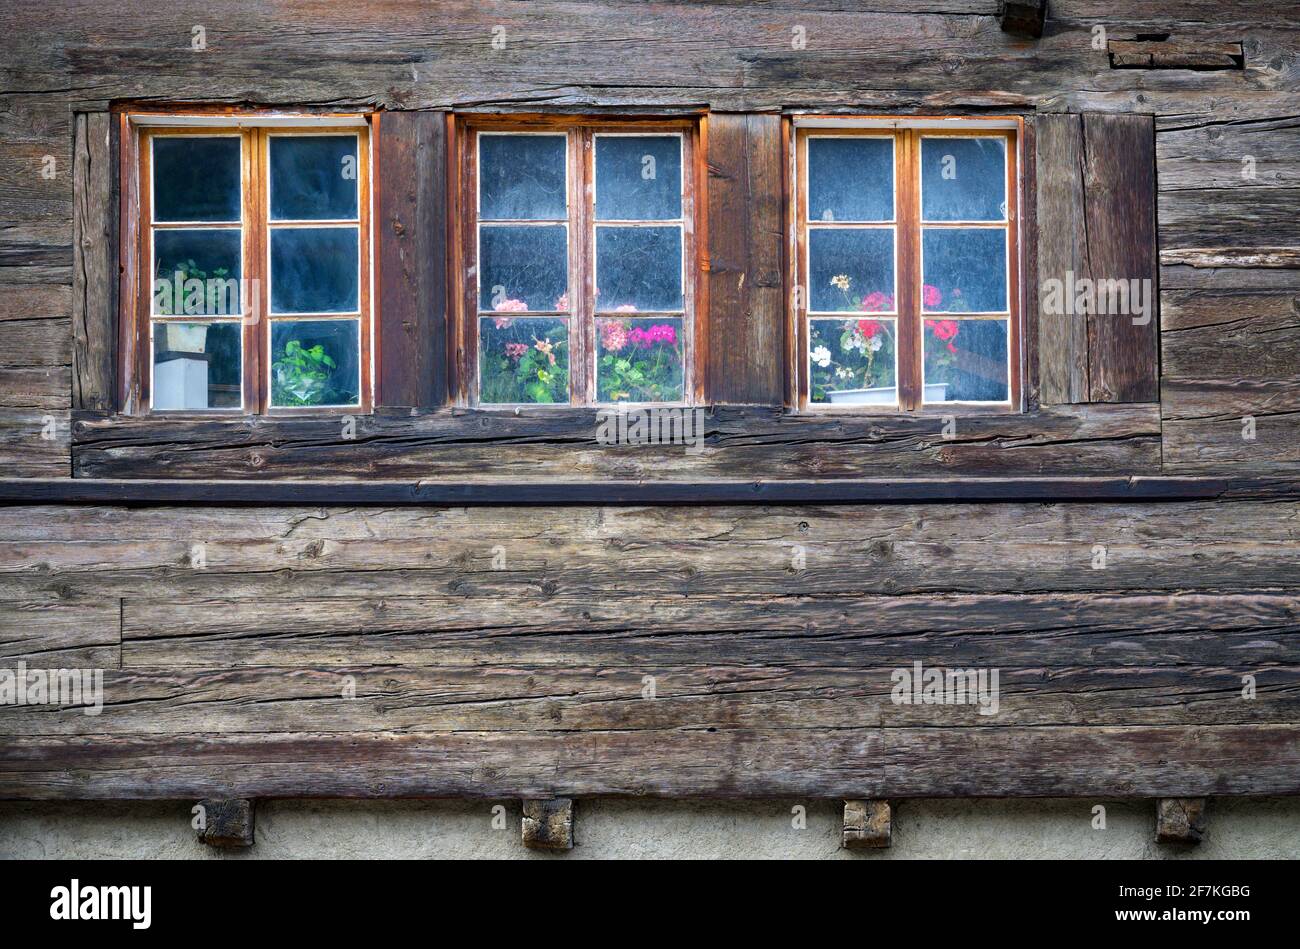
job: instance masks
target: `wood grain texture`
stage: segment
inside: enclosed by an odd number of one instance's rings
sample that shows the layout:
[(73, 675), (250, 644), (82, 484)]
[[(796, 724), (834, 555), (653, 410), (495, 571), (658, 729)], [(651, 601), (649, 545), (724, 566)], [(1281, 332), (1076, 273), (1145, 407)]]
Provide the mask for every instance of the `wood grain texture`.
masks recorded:
[(1094, 281), (1138, 281), (1146, 287), (1144, 295), (1153, 310), (1142, 317), (1125, 313), (1093, 313), (1088, 316), (1089, 356), (1089, 397), (1092, 402), (1156, 402), (1159, 382), (1157, 264), (1155, 217), (1156, 188), (1153, 120), (1147, 115), (1124, 116), (1089, 114), (1083, 116), (1086, 235), (1091, 276)]
[(1132, 798), (1219, 795), (1288, 795), (1300, 793), (1300, 725), (969, 728), (852, 729), (823, 732), (816, 741), (804, 732), (778, 729), (510, 733), (332, 734), (17, 737), (0, 744), (0, 799), (168, 799), (211, 796), (257, 798), (312, 796), (370, 798), (408, 797), (523, 798), (606, 796), (882, 798), (987, 796)]
[(1159, 411), (1155, 405), (1053, 406), (1034, 413), (963, 416), (945, 438), (942, 415), (901, 416), (791, 415), (777, 408), (716, 406), (705, 411), (701, 452), (687, 452), (682, 445), (602, 445), (597, 442), (598, 416), (590, 409), (504, 411), (448, 409), (422, 414), (379, 414), (356, 418), (355, 439), (347, 440), (337, 418), (163, 419), (78, 415), (75, 427), (76, 476), (102, 478), (311, 479), (319, 476), (489, 481), (595, 480), (826, 479), (948, 472), (975, 475), (1121, 472), (1127, 475), (1155, 471), (1159, 464)]
[(393, 111), (379, 116), (377, 177), (378, 205), (376, 221), (377, 297), (376, 328), (380, 345), (377, 362), (377, 406), (425, 408), (443, 404), (447, 397), (447, 151), (445, 119), (443, 113)]
[(707, 258), (708, 288), (708, 357), (705, 379), (710, 403), (781, 404), (785, 394), (785, 373), (781, 356), (785, 351), (785, 306), (783, 256), (784, 157), (782, 150), (781, 118), (776, 115), (718, 113), (710, 116), (708, 126), (708, 235)]
[(77, 115), (73, 173), (75, 201), (73, 223), (74, 271), (72, 328), (73, 346), (73, 405), (79, 409), (111, 411), (116, 403), (117, 235), (116, 205), (118, 170), (111, 143), (112, 120), (107, 111)]
[[(1086, 228), (1081, 226), (1085, 219), (1083, 127), (1080, 117), (1072, 114), (1042, 115), (1035, 122), (1037, 170), (1039, 293), (1047, 293), (1049, 280), (1063, 284), (1071, 272), (1077, 279), (1091, 277)], [(1040, 301), (1038, 342), (1040, 401), (1045, 405), (1089, 402), (1087, 318), (1054, 311)]]

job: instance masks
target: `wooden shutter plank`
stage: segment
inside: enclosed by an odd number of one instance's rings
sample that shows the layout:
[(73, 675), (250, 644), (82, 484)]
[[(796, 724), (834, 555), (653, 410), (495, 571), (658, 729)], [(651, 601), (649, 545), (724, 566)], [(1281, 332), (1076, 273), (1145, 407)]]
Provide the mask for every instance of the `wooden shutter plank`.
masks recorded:
[(1144, 280), (1151, 308), (1143, 325), (1136, 324), (1133, 316), (1111, 313), (1093, 313), (1088, 320), (1089, 399), (1093, 402), (1153, 402), (1158, 400), (1159, 365), (1156, 312), (1158, 252), (1155, 223), (1156, 184), (1154, 119), (1151, 115), (1090, 113), (1083, 116), (1086, 209), (1085, 214), (1088, 254), (1094, 280)]
[(112, 411), (115, 403), (117, 278), (116, 165), (111, 137), (112, 119), (108, 113), (79, 113), (75, 120), (73, 171), (74, 214), (73, 323), (73, 408), (107, 412)]
[(784, 397), (784, 302), (782, 273), (783, 169), (781, 118), (775, 115), (717, 113), (708, 117), (708, 220), (707, 271), (708, 303), (706, 395), (711, 403), (780, 404)]
[(1049, 299), (1049, 280), (1064, 283), (1071, 272), (1076, 279), (1091, 276), (1084, 220), (1085, 216), (1083, 134), (1081, 119), (1077, 114), (1050, 114), (1039, 116), (1035, 122), (1036, 148), (1039, 292), (1039, 339), (1040, 400), (1042, 404), (1069, 404), (1088, 402), (1088, 337), (1086, 318), (1061, 312), (1048, 312), (1042, 301)]
[(378, 120), (377, 227), (377, 307), (375, 313), (378, 342), (376, 406), (426, 408), (444, 404), (447, 394), (446, 243), (446, 125), (444, 113), (420, 111), (382, 112)]

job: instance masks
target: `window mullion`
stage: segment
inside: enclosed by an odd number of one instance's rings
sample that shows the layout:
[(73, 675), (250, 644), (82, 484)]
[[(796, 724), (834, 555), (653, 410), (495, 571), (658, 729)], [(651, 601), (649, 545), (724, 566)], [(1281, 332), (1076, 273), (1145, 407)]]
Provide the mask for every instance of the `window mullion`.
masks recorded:
[(587, 128), (579, 128), (570, 132), (572, 162), (571, 185), (572, 192), (569, 209), (571, 260), (570, 278), (571, 294), (570, 359), (571, 397), (573, 404), (588, 405), (594, 401), (594, 371), (590, 342), (594, 337), (594, 321), (595, 293), (593, 260), (594, 246), (591, 171), (593, 152), (591, 131)]
[(918, 191), (916, 176), (916, 130), (900, 130), (896, 142), (896, 178), (898, 190), (897, 236), (898, 246), (898, 313), (900, 397), (899, 406), (902, 411), (913, 412), (920, 407), (922, 387), (920, 348), (922, 344), (918, 313), (919, 223)]

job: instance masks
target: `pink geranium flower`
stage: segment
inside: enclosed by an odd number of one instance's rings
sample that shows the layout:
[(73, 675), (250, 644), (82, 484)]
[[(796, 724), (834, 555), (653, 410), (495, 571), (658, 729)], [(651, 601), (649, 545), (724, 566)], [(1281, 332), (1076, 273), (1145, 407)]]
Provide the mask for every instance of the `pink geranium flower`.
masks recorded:
[(933, 310), (940, 306), (943, 300), (943, 296), (940, 290), (935, 286), (926, 284), (923, 288), (923, 301), (926, 308)]
[(864, 298), (860, 305), (860, 310), (868, 312), (884, 312), (893, 310), (894, 306), (894, 297), (879, 291), (875, 291)]

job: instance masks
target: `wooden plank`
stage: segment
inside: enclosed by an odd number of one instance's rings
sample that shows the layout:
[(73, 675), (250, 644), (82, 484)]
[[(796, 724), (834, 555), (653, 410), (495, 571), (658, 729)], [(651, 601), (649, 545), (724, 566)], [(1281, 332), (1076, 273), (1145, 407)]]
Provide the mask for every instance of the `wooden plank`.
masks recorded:
[(72, 308), (71, 286), (21, 282), (7, 283), (3, 279), (14, 274), (14, 268), (0, 269), (0, 321), (17, 320), (46, 320), (56, 318), (70, 319)]
[[(380, 665), (573, 666), (596, 663), (608, 668), (771, 663), (793, 668), (860, 662), (1014, 666), (1092, 664), (1110, 669), (1143, 667), (1300, 665), (1300, 595), (1287, 591), (1241, 593), (1042, 593), (894, 595), (817, 595), (708, 593), (643, 597), (608, 590), (598, 597), (521, 593), (508, 600), (455, 593), (415, 597), (394, 589), (390, 595), (347, 597), (223, 597), (211, 599), (129, 597), (123, 605), (122, 660), (127, 668)], [(241, 582), (231, 579), (228, 592), (239, 594)]]
[(121, 619), (120, 603), (116, 598), (94, 598), (47, 601), (27, 601), (5, 600), (0, 606), (0, 662), (9, 667), (20, 660), (33, 668), (64, 667), (96, 668), (117, 667), (121, 661), (120, 639)]
[[(50, 594), (76, 595), (225, 598), (465, 595), (478, 597), (536, 595), (598, 598), (621, 593), (692, 596), (707, 592), (772, 595), (944, 593), (1168, 591), (1200, 587), (1238, 593), (1289, 588), (1300, 565), (1300, 527), (1292, 515), (1296, 501), (1237, 501), (1228, 507), (1216, 502), (1046, 505), (1040, 503), (807, 506), (537, 507), (527, 511), (503, 507), (380, 510), (305, 509), (281, 532), (236, 510), (171, 508), (171, 537), (88, 539), (75, 534), (76, 521), (46, 520), (47, 537), (0, 542), (0, 596), (39, 600)], [(12, 522), (41, 523), (41, 509), (0, 508), (4, 534), (24, 535)], [(112, 510), (88, 509), (91, 517), (114, 518)], [(201, 544), (202, 564), (195, 564), (195, 544)]]
[(66, 413), (70, 407), (71, 375), (70, 367), (20, 367), (16, 368), (0, 368), (0, 408), (33, 408), (59, 410)]
[(380, 342), (377, 372), (377, 405), (423, 408), (444, 404), (447, 396), (447, 246), (447, 152), (445, 115), (441, 112), (385, 112), (378, 121), (377, 226), (377, 331)]
[(67, 479), (70, 473), (70, 420), (67, 411), (35, 408), (0, 408), (0, 469), (8, 479), (49, 478)]
[(721, 403), (782, 404), (785, 392), (784, 368), (780, 354), (785, 352), (784, 333), (783, 208), (785, 156), (782, 151), (781, 117), (777, 115), (715, 113), (708, 118), (708, 242), (707, 251), (708, 297), (708, 359), (705, 377), (708, 401)]
[(1161, 254), (1161, 262), (1165, 265), (1186, 265), (1198, 268), (1271, 268), (1300, 269), (1300, 247), (1262, 247), (1258, 248), (1180, 248), (1164, 250)]
[[(101, 711), (91, 715), (78, 705), (25, 705), (6, 709), (0, 720), (0, 735), (221, 735), (306, 732), (373, 733), (475, 732), (506, 733), (756, 729), (790, 729), (813, 736), (843, 729), (937, 727), (974, 730), (1022, 727), (1288, 724), (1300, 717), (1300, 665), (1256, 667), (1243, 649), (1235, 667), (1170, 666), (1165, 668), (927, 666), (921, 671), (961, 669), (960, 682), (971, 690), (956, 704), (898, 703), (899, 675), (913, 675), (918, 660), (887, 666), (868, 645), (859, 657), (793, 667), (779, 663), (719, 665), (698, 654), (687, 666), (666, 665), (651, 652), (645, 664), (609, 667), (540, 665), (238, 667), (105, 669)], [(1255, 699), (1243, 700), (1243, 668), (1255, 678)], [(61, 668), (39, 656), (29, 670)]]
[(117, 162), (111, 146), (112, 118), (106, 111), (76, 115), (74, 152), (73, 281), (73, 405), (79, 409), (111, 411), (116, 403), (117, 268)]
[(1040, 402), (1045, 405), (1089, 402), (1087, 319), (1083, 316), (1053, 311), (1045, 302), (1052, 283), (1063, 288), (1073, 273), (1075, 281), (1091, 277), (1086, 231), (1081, 225), (1085, 219), (1083, 130), (1080, 116), (1071, 114), (1041, 115), (1035, 121), (1037, 180), (1038, 283), (1040, 296), (1038, 341)]
[(9, 368), (32, 367), (64, 367), (72, 364), (72, 346), (70, 321), (64, 318), (15, 320), (0, 322), (0, 364)]
[(1088, 256), (1093, 280), (1140, 281), (1152, 309), (1144, 318), (1116, 313), (1092, 313), (1088, 319), (1089, 349), (1089, 399), (1094, 402), (1156, 402), (1159, 380), (1157, 251), (1155, 221), (1155, 165), (1153, 121), (1149, 115), (1083, 115)]
[(891, 799), (918, 797), (1179, 797), (1300, 793), (1300, 725), (1215, 726), (856, 729), (812, 735), (784, 730), (544, 733), (317, 734), (19, 737), (0, 743), (0, 799), (164, 799), (216, 797), (461, 797), (481, 799), (645, 795), (672, 797), (754, 797), (795, 796)]
[(788, 415), (778, 408), (716, 406), (700, 415), (704, 429), (691, 452), (682, 445), (601, 445), (596, 439), (599, 423), (595, 410), (494, 412), (485, 410), (442, 409), (432, 413), (358, 416), (354, 440), (345, 439), (337, 418), (169, 419), (77, 415), (76, 475), (80, 478), (318, 479), (322, 470), (337, 478), (520, 482), (555, 480), (595, 481), (826, 480), (932, 474), (980, 476), (1109, 473), (1154, 474), (1159, 464), (1159, 409), (1155, 406), (1050, 406), (1029, 414), (1001, 413), (965, 416), (946, 430), (942, 415), (855, 416), (827, 414)]

